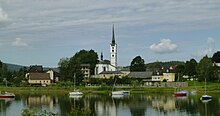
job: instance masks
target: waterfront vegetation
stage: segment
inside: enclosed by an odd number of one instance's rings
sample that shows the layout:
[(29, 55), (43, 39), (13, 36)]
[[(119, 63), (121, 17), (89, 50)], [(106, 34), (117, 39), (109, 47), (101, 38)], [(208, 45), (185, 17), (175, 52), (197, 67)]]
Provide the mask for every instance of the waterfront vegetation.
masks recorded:
[[(25, 87), (10, 87), (0, 86), (0, 90), (3, 91), (8, 91), (13, 92), (18, 96), (22, 96), (26, 94), (28, 96), (32, 96), (44, 94), (47, 94), (56, 96), (57, 94), (61, 94), (67, 96), (68, 96), (68, 92), (72, 91), (73, 90), (73, 86), (68, 84), (64, 84), (63, 86), (53, 85), (45, 87), (38, 86), (36, 87), (31, 86)], [(168, 96), (172, 95), (176, 88), (162, 87), (157, 87), (137, 86), (117, 86), (114, 88), (118, 89), (122, 89), (131, 91), (131, 94), (136, 95), (136, 96), (145, 94), (148, 95), (156, 95), (160, 94), (161, 95)], [(81, 91), (86, 95), (104, 94), (106, 95), (110, 94), (112, 90), (112, 86), (107, 86), (105, 83), (104, 85), (96, 86), (76, 86), (77, 89)], [(21, 115), (24, 116), (59, 116), (58, 112), (53, 112), (46, 110), (44, 110), (37, 108), (28, 109), (30, 108), (24, 108), (22, 111)], [(188, 90), (197, 89), (199, 93), (198, 92), (199, 95), (203, 94), (205, 88), (204, 87), (204, 82), (192, 81), (188, 81), (188, 87), (185, 87), (181, 89)], [(76, 107), (71, 109), (69, 113), (68, 111), (68, 115), (71, 116), (75, 115), (78, 116), (88, 116), (92, 113), (89, 109), (85, 108), (80, 108)], [(210, 93), (220, 93), (220, 84), (218, 83), (208, 82), (207, 85), (207, 92)]]
[[(36, 108), (30, 109), (27, 108), (23, 109), (23, 110), (21, 115), (24, 116), (59, 116), (58, 113), (51, 112), (46, 110), (40, 111), (38, 111), (40, 110)], [(77, 108), (72, 108), (69, 114), (67, 115), (72, 116), (89, 116), (91, 113), (92, 112), (88, 109), (84, 108), (80, 108), (76, 107)]]
[[(54, 86), (40, 87), (31, 87), (33, 86), (25, 87), (10, 87), (0, 86), (0, 90), (3, 91), (7, 91), (17, 93), (26, 93), (33, 92), (33, 93), (37, 92), (44, 93), (51, 92), (69, 94), (67, 93), (71, 91), (74, 89), (73, 86), (60, 86), (52, 85)], [(137, 93), (173, 93), (176, 89), (177, 88), (169, 87), (157, 87), (139, 86), (116, 86), (115, 88), (120, 90), (121, 89), (128, 90), (132, 93), (136, 94)], [(99, 86), (76, 86), (76, 89), (81, 91), (85, 93), (86, 94), (107, 94), (111, 93), (112, 89), (112, 86), (106, 86), (108, 85), (101, 86), (101, 85)], [(204, 82), (192, 81), (188, 81), (188, 87), (182, 87), (182, 89), (191, 91), (189, 90), (197, 89), (199, 93), (200, 92), (204, 92), (205, 88), (204, 87)], [(220, 84), (218, 83), (211, 82), (207, 82), (207, 92), (220, 92)]]

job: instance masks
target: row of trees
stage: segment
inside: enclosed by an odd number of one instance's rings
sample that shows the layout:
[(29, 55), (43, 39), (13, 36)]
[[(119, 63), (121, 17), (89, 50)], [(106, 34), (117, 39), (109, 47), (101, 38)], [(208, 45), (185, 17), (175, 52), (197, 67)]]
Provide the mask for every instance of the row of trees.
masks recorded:
[(4, 63), (0, 61), (0, 85), (7, 86), (21, 86), (27, 84), (22, 81), (26, 79), (25, 78), (26, 68), (21, 68), (20, 70), (16, 71), (12, 71), (8, 70), (7, 65)]
[(130, 67), (130, 71), (146, 71), (146, 69), (149, 69), (153, 71), (156, 69), (164, 68), (168, 68), (171, 66), (175, 66), (174, 71), (177, 75), (181, 82), (183, 80), (183, 76), (187, 76), (186, 75), (190, 78), (198, 78), (198, 81), (204, 81), (205, 79), (208, 81), (215, 82), (220, 81), (220, 68), (216, 65), (215, 64), (217, 61), (219, 64), (220, 60), (220, 53), (219, 51), (215, 53), (214, 53), (212, 57), (210, 59), (207, 55), (202, 58), (197, 64), (197, 61), (194, 59), (190, 59), (189, 61), (183, 62), (175, 61), (163, 63), (164, 62), (158, 62), (150, 63), (145, 65), (144, 60), (140, 56), (136, 56), (132, 61)]
[(70, 58), (64, 58), (60, 59), (59, 63), (58, 63), (60, 71), (60, 80), (65, 81), (69, 81), (73, 82), (74, 76), (75, 74), (76, 78), (76, 84), (82, 84), (83, 82), (83, 77), (84, 77), (81, 71), (81, 64), (90, 64), (90, 68), (91, 74), (94, 74), (94, 70), (96, 65), (98, 62), (98, 57), (97, 53), (93, 50), (88, 50), (90, 51), (84, 50), (78, 51), (75, 55)]
[(197, 61), (194, 59), (192, 59), (188, 61), (183, 65), (177, 65), (176, 69), (176, 73), (180, 74), (180, 77), (183, 77), (183, 75), (188, 75), (190, 79), (191, 78), (198, 78), (198, 81), (205, 81), (205, 78), (207, 81), (214, 82), (219, 82), (220, 80), (220, 67), (219, 67), (214, 63), (219, 61), (215, 60), (220, 58), (220, 52), (216, 52), (210, 59), (207, 55), (202, 58), (197, 64)]
[[(218, 66), (212, 64), (215, 62), (220, 62), (220, 52), (216, 52), (210, 59), (208, 56), (203, 57), (198, 63), (195, 59), (190, 59), (189, 61), (183, 62), (175, 61), (169, 62), (163, 63), (165, 62), (157, 62), (146, 64), (145, 65), (144, 59), (141, 58), (141, 56), (136, 56), (131, 62), (130, 67), (130, 71), (146, 71), (146, 69), (153, 69), (157, 68), (175, 66), (175, 71), (179, 76), (180, 77), (184, 77), (182, 76), (187, 75), (191, 78), (198, 78), (199, 81), (204, 81), (206, 78), (208, 82), (209, 81), (215, 82), (220, 80), (220, 70)], [(58, 63), (60, 71), (60, 76), (59, 80), (60, 80), (64, 82), (70, 81), (68, 82), (73, 82), (74, 76), (75, 74), (76, 76), (76, 84), (83, 84), (83, 81), (84, 77), (81, 71), (81, 64), (90, 64), (90, 68), (92, 76), (94, 73), (95, 67), (98, 62), (98, 57), (97, 53), (93, 50), (80, 50), (79, 52), (75, 53), (72, 57), (68, 58), (64, 58), (60, 59), (59, 63)], [(26, 69), (24, 68), (23, 68), (18, 71), (9, 71), (7, 68), (6, 64), (5, 64), (0, 61), (0, 85), (6, 85), (6, 81), (9, 86), (11, 85), (14, 86), (20, 86), (25, 84), (23, 80), (25, 80)], [(99, 80), (102, 81), (106, 81), (107, 84), (112, 83), (113, 80), (111, 79), (109, 80)], [(96, 81), (97, 80), (92, 80), (95, 85)], [(126, 82), (131, 84), (131, 80), (126, 80), (130, 82)], [(118, 81), (117, 83), (120, 83), (120, 79)]]

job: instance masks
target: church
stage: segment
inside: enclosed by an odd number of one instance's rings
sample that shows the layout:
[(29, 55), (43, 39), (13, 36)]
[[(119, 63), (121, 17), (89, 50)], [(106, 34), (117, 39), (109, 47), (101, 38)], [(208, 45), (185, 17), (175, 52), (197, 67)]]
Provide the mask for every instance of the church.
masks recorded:
[(100, 60), (98, 64), (96, 64), (95, 71), (95, 75), (98, 75), (104, 72), (113, 72), (117, 70), (117, 45), (115, 39), (114, 26), (113, 24), (112, 31), (112, 38), (110, 46), (110, 61), (108, 60), (104, 60), (103, 57), (103, 53), (101, 53), (101, 55)]

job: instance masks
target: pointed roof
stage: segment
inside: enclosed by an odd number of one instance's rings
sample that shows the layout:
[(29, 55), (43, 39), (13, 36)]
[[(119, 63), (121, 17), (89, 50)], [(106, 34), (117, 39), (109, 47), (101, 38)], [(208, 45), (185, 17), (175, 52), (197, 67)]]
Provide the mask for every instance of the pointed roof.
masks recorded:
[(114, 23), (113, 25), (112, 32), (112, 41), (111, 46), (114, 46), (116, 44), (115, 39), (114, 27)]
[(102, 62), (103, 58), (103, 53), (101, 51), (101, 58), (100, 56)]

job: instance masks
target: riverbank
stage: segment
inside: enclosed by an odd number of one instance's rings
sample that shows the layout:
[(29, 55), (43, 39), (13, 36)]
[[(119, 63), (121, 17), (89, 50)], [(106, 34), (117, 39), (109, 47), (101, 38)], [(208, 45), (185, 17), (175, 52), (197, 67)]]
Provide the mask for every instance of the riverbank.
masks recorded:
[[(42, 87), (5, 87), (1, 86), (0, 89), (0, 91), (5, 91), (17, 93), (21, 93), (28, 92), (26, 93), (33, 92), (39, 92), (43, 93), (43, 92), (47, 93), (47, 92), (51, 93), (52, 92), (57, 93), (68, 94), (69, 92), (74, 90), (74, 88), (72, 87), (58, 87), (54, 86)], [(131, 94), (142, 93), (173, 93), (177, 88), (159, 87), (153, 87), (139, 86), (133, 87), (135, 86), (116, 86), (115, 89), (118, 90), (127, 90), (131, 92)], [(112, 89), (112, 87), (110, 86), (80, 86), (76, 87), (76, 89), (81, 91), (86, 94), (93, 93), (98, 93), (107, 94), (111, 93)], [(187, 90), (189, 91), (194, 90), (196, 89), (199, 93), (203, 93), (205, 90), (204, 83), (200, 82), (201, 83), (197, 82), (196, 85), (198, 86), (195, 86), (195, 83), (189, 82), (189, 86), (188, 87), (180, 88), (183, 90)], [(220, 93), (220, 84), (218, 83), (207, 83), (207, 87), (206, 89), (207, 93)]]

